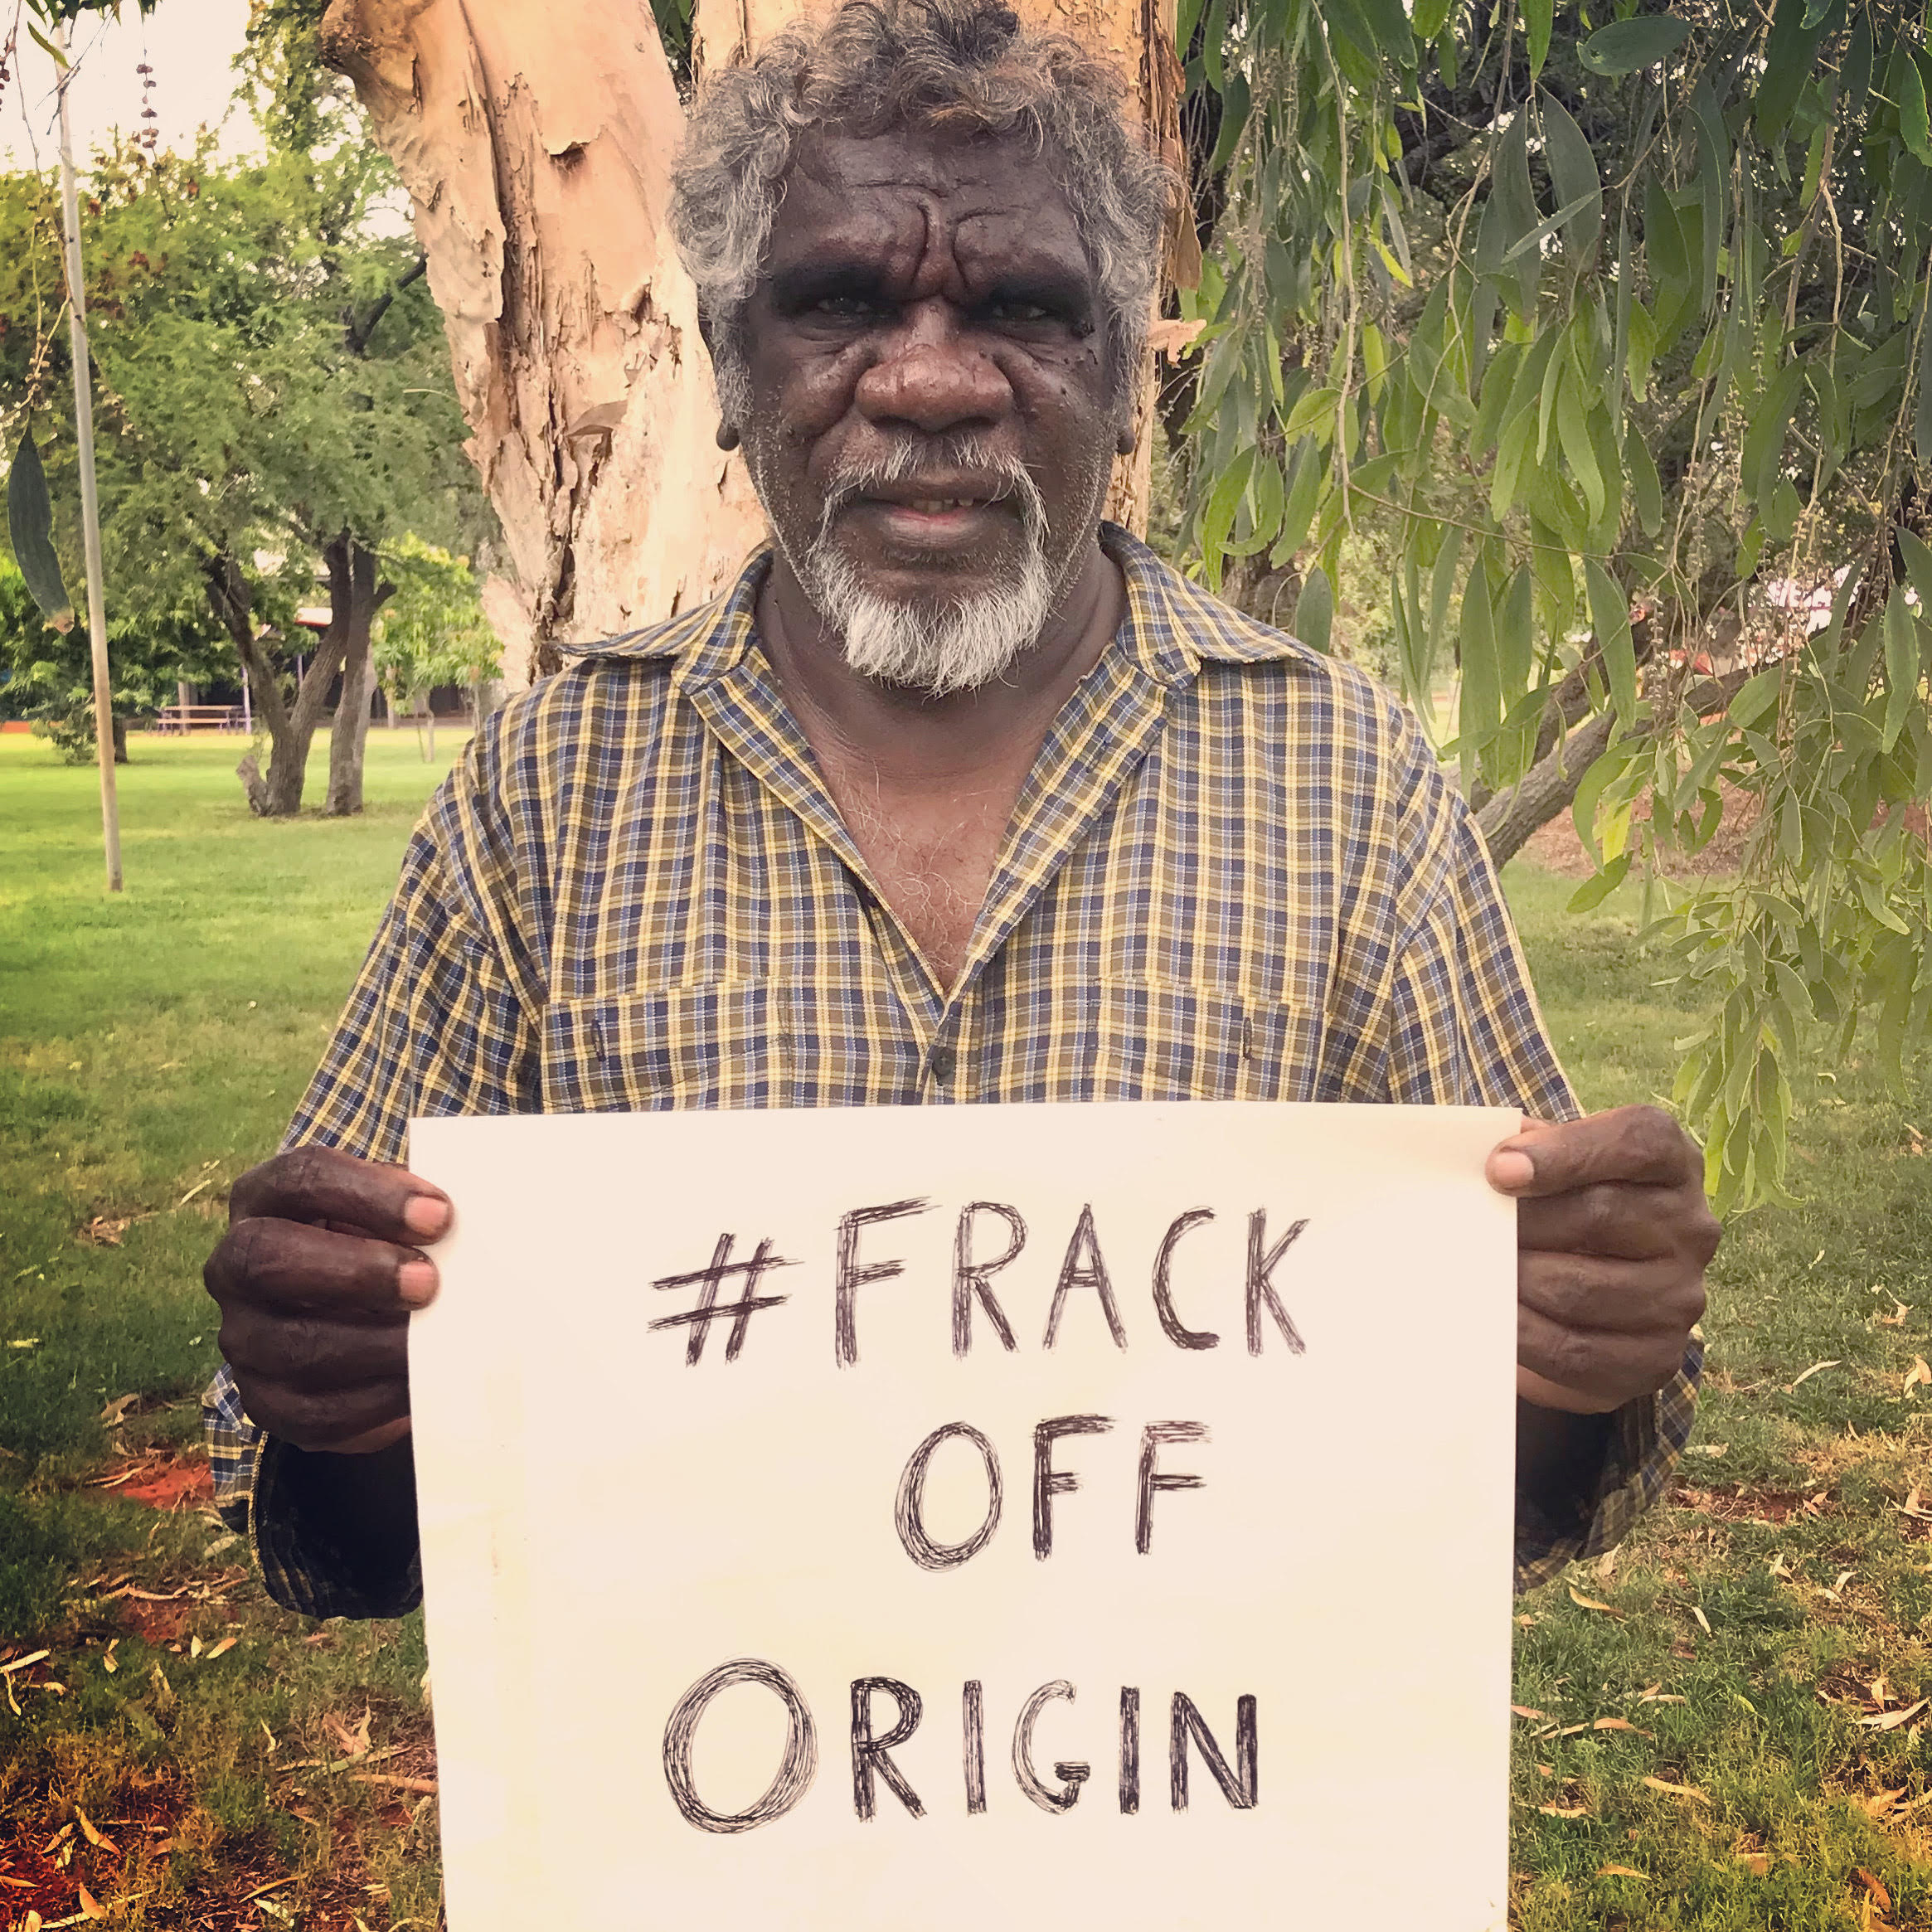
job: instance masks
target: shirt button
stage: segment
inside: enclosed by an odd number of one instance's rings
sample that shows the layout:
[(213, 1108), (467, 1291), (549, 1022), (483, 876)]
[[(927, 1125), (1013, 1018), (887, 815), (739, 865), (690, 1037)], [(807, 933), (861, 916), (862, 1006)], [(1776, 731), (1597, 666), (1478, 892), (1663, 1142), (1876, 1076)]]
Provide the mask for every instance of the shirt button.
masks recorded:
[(929, 1056), (929, 1071), (934, 1082), (943, 1085), (950, 1082), (956, 1070), (957, 1056), (955, 1049), (949, 1046), (942, 1045), (933, 1047)]

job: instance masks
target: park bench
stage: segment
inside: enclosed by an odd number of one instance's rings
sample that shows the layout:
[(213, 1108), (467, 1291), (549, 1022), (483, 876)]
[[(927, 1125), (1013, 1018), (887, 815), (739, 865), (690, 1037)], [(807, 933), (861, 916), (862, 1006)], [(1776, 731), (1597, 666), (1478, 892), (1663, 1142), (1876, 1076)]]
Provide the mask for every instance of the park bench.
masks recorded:
[(243, 731), (248, 728), (242, 707), (239, 705), (174, 705), (161, 706), (156, 713), (153, 728), (156, 732), (184, 735), (197, 728), (227, 731)]

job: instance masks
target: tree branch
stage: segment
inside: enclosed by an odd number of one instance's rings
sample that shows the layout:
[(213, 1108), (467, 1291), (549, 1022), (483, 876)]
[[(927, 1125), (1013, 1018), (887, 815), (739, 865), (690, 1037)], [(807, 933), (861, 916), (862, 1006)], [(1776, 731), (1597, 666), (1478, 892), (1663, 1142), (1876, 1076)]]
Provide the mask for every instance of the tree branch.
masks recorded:
[(359, 358), (365, 355), (374, 331), (397, 296), (427, 272), (427, 255), (420, 255), (413, 265), (376, 302), (364, 321), (358, 326), (353, 322), (352, 315), (345, 314), (345, 343), (350, 352)]

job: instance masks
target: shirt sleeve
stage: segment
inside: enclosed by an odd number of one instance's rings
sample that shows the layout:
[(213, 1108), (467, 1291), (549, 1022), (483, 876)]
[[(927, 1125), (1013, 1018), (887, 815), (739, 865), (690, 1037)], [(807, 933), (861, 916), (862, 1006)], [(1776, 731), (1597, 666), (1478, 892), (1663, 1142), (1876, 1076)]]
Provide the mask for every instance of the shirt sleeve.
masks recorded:
[[(1439, 867), (1431, 867), (1430, 889), (1400, 952), (1393, 989), (1389, 1069), (1390, 1098), (1399, 1102), (1515, 1107), (1539, 1118), (1569, 1121), (1583, 1112), (1548, 1039), (1522, 953), (1479, 831), (1460, 798), (1444, 800)], [(1694, 1422), (1704, 1346), (1694, 1338), (1682, 1366), (1663, 1391), (1627, 1405), (1614, 1415), (1604, 1463), (1584, 1511), (1572, 1522), (1550, 1522), (1518, 1498), (1516, 1557), (1517, 1589), (1525, 1591), (1551, 1580), (1572, 1561), (1596, 1556), (1615, 1546), (1662, 1493), (1682, 1454)]]
[[(502, 910), (514, 866), (481, 812), (477, 740), (412, 837), (398, 884), (328, 1046), (285, 1135), (284, 1148), (317, 1143), (375, 1162), (402, 1162), (412, 1116), (538, 1112), (541, 1088), (527, 960), (506, 939)], [(415, 1562), (381, 1595), (370, 1595), (337, 1550), (299, 1516), (282, 1477), (303, 1451), (265, 1434), (245, 1415), (231, 1372), (224, 1366), (204, 1397), (203, 1413), (218, 1509), (229, 1526), (250, 1536), (269, 1595), (283, 1605), (313, 1616), (395, 1616), (420, 1601), (420, 1566)]]

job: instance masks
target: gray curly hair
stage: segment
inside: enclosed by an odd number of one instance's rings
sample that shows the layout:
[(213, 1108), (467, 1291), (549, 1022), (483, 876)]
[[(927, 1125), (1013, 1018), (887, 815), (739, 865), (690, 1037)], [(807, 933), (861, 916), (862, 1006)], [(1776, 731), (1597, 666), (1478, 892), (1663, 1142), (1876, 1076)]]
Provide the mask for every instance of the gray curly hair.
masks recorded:
[(749, 401), (741, 328), (802, 136), (818, 129), (865, 138), (900, 129), (1017, 136), (1030, 142), (1066, 192), (1099, 285), (1117, 394), (1124, 404), (1143, 350), (1176, 177), (1123, 114), (1120, 77), (1069, 36), (1028, 31), (1003, 0), (847, 0), (822, 22), (801, 21), (709, 80), (694, 108), (673, 178), (670, 219), (674, 239), (697, 287), (726, 422), (742, 423)]

